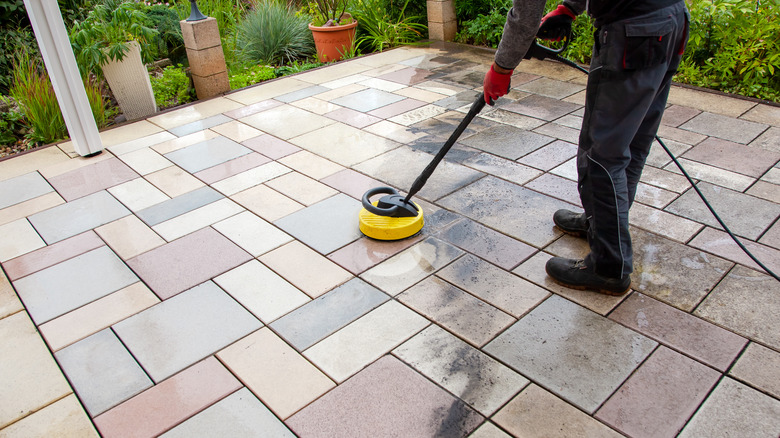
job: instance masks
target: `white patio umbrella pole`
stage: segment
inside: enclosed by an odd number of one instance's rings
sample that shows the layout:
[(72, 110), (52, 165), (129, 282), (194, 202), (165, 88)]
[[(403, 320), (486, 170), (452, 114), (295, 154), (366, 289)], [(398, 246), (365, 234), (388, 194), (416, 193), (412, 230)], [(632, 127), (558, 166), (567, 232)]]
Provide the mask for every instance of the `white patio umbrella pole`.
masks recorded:
[(57, 1), (49, 0), (23, 0), (50, 78), (71, 139), (76, 152), (82, 156), (92, 156), (102, 152), (103, 146), (75, 59)]

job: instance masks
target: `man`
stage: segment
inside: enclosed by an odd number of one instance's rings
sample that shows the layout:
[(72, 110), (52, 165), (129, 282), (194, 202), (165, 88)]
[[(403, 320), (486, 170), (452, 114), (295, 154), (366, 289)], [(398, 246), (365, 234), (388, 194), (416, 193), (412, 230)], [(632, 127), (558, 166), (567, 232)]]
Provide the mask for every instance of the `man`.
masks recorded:
[(688, 13), (682, 0), (567, 0), (542, 18), (545, 0), (514, 0), (513, 8), (508, 13), (503, 36), (496, 53), (494, 62), (484, 79), (484, 94), (487, 103), (508, 93), (512, 71), (526, 54), (535, 37), (557, 40), (570, 31), (573, 18), (586, 10), (593, 17), (597, 28), (586, 92), (586, 101), (577, 159), (578, 186), (584, 214), (559, 209), (553, 216), (554, 223), (563, 231), (578, 236), (587, 236), (590, 252), (583, 260), (554, 257), (547, 262), (546, 272), (556, 282), (570, 288), (591, 290), (612, 295), (622, 295), (630, 289), (633, 260), (628, 215), (649, 150), (660, 123), (673, 76), (679, 64), (687, 39)]

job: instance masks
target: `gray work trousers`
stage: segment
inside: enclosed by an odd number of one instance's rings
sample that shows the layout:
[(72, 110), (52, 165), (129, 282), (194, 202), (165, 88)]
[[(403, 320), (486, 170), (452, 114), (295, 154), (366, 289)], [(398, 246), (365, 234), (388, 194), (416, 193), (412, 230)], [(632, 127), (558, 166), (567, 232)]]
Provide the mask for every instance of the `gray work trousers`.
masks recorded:
[(586, 258), (586, 264), (594, 267), (596, 274), (619, 279), (633, 271), (633, 257), (629, 227), (629, 212), (648, 153), (661, 121), (673, 76), (678, 67), (687, 37), (688, 14), (684, 2), (680, 2), (651, 13), (605, 25), (596, 32), (591, 65), (586, 92), (586, 102), (577, 160), (579, 194), (589, 223), (588, 240), (591, 252)]

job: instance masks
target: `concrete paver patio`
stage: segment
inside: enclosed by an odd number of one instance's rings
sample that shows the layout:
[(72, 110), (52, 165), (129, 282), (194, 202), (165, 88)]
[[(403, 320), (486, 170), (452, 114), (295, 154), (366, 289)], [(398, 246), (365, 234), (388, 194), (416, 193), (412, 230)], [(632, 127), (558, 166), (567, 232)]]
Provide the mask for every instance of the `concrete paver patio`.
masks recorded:
[[(279, 79), (101, 132), (106, 151), (90, 159), (78, 158), (68, 142), (0, 161), (0, 387), (0, 437), (44, 436), (417, 437), (599, 436), (780, 437), (780, 284), (756, 267), (722, 231), (669, 158), (654, 144), (631, 214), (636, 255), (631, 293), (621, 298), (562, 288), (545, 276), (544, 262), (553, 255), (584, 256), (587, 244), (554, 228), (551, 218), (557, 208), (579, 209), (574, 159), (584, 97), (585, 75), (553, 62), (523, 61), (514, 77), (512, 92), (477, 117), (416, 199), (425, 210), (426, 225), (420, 235), (393, 243), (363, 238), (356, 223), (363, 191), (381, 184), (407, 190), (479, 94), (492, 51), (446, 43), (395, 49)], [(660, 133), (731, 227), (769, 268), (780, 272), (780, 107), (674, 86)]]

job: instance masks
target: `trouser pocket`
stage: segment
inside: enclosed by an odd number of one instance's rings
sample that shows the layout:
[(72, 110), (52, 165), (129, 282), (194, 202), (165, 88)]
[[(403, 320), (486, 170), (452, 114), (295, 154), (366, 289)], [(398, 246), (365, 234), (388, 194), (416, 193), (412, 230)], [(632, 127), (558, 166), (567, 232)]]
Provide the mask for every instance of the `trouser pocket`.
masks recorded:
[(625, 41), (622, 65), (624, 70), (634, 70), (652, 67), (663, 63), (667, 60), (675, 21), (670, 17), (666, 17), (662, 20), (649, 22), (625, 23)]

